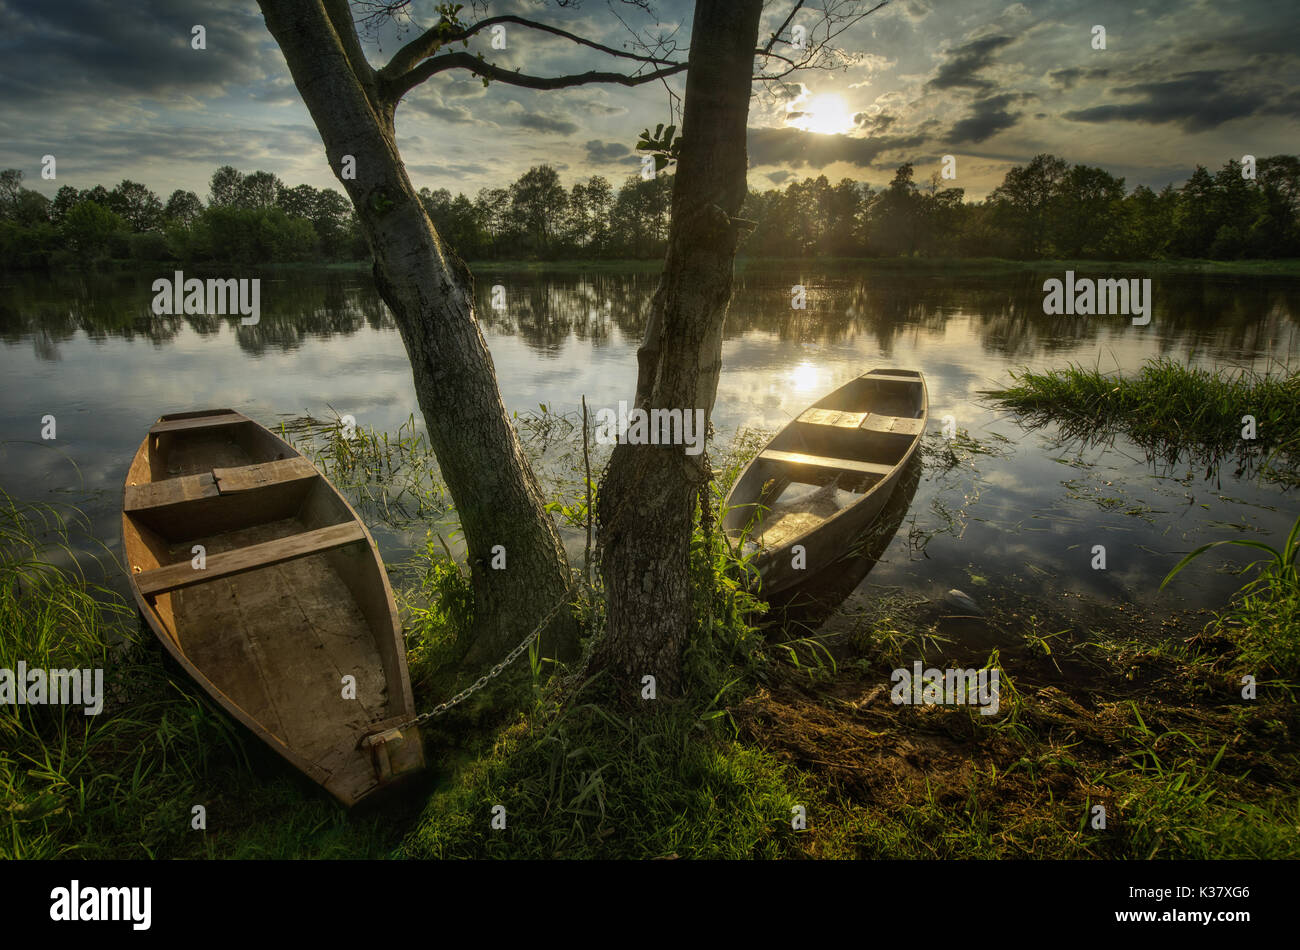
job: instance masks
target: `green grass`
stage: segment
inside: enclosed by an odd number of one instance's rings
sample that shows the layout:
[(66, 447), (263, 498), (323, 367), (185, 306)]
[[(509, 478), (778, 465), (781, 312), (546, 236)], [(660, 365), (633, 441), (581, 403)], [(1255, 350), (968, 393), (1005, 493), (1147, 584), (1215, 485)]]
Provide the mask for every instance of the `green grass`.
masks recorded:
[(1254, 539), (1234, 538), (1208, 543), (1189, 553), (1170, 571), (1161, 584), (1162, 590), (1193, 561), (1208, 551), (1223, 545), (1241, 546), (1264, 552), (1269, 557), (1255, 561), (1242, 570), (1258, 569), (1256, 575), (1241, 588), (1228, 608), (1217, 615), (1211, 627), (1236, 645), (1240, 653), (1237, 672), (1256, 676), (1257, 683), (1276, 683), (1289, 689), (1300, 683), (1300, 575), (1296, 569), (1300, 555), (1300, 518), (1297, 519), (1280, 549)]
[[(106, 704), (100, 716), (86, 716), (80, 706), (0, 704), (0, 858), (372, 857), (387, 854), (396, 843), (395, 833), (376, 818), (350, 819), (330, 802), (266, 761), (271, 756), (183, 678), (174, 678), (161, 661), (161, 650), (137, 624), (135, 611), (114, 592), (88, 583), (64, 555), (86, 536), (86, 523), (77, 512), (44, 505), (19, 505), (0, 492), (0, 667), (11, 669), (22, 659), (30, 669), (104, 668)], [(190, 825), (195, 804), (207, 809), (207, 831), (195, 830)]]
[[(1141, 646), (1145, 669), (1160, 665), (1167, 688), (1133, 683), (1135, 644), (1113, 650), (1077, 641), (1056, 620), (1029, 614), (999, 649), (959, 658), (962, 646), (900, 601), (830, 645), (821, 638), (768, 643), (739, 558), (721, 535), (696, 528), (690, 553), (698, 622), (686, 659), (686, 691), (682, 699), (631, 700), (601, 675), (585, 681), (576, 668), (552, 670), (534, 654), (423, 730), (431, 773), (403, 802), (347, 814), (226, 717), (187, 679), (171, 670), (122, 598), (86, 582), (66, 555), (87, 531), (75, 512), (5, 502), (0, 505), (0, 630), (0, 666), (105, 667), (111, 699), (99, 718), (56, 707), (0, 707), (0, 857), (188, 858), (299, 857), (763, 858), (1032, 857), (1039, 858), (1300, 857), (1300, 776), (1291, 738), (1299, 727), (1285, 689), (1243, 704), (1221, 664), (1179, 637)], [(473, 626), (474, 602), (465, 572), (431, 532), (397, 585), (417, 709), (429, 709), (481, 675), (461, 663)], [(285, 430), (318, 446), (317, 456), (354, 497), (370, 496), (378, 512), (438, 487), (423, 476), (428, 447), (411, 433), (340, 435), (337, 423), (311, 423)], [(1227, 616), (1238, 624), (1231, 661), (1279, 681), (1294, 678), (1297, 529)], [(969, 708), (923, 710), (859, 702), (897, 667), (920, 655), (931, 665), (985, 665), (1002, 669), (1001, 715), (983, 718)], [(764, 434), (744, 433), (714, 457), (721, 473), (710, 499), (714, 508)], [(574, 441), (572, 426), (545, 412), (519, 420), (529, 444)], [(588, 642), (603, 625), (605, 604), (598, 589), (584, 589), (575, 606)], [(560, 514), (579, 525), (581, 478), (555, 479)], [(1104, 833), (1087, 826), (1090, 804), (1105, 804), (1111, 825)], [(1075, 684), (1082, 649), (1103, 679)], [(196, 803), (208, 809), (207, 831), (189, 826)], [(795, 807), (807, 811), (807, 831), (791, 827)], [(492, 828), (494, 805), (505, 807), (505, 829)], [(1057, 679), (1045, 690), (1025, 669)]]
[(438, 474), (436, 460), (426, 437), (419, 429), (413, 415), (393, 433), (375, 431), (373, 427), (347, 427), (336, 411), (332, 420), (319, 420), (309, 415), (282, 421), (278, 429), (280, 435), (313, 460), (336, 487), (345, 493), (364, 521), (371, 525), (380, 522), (392, 528), (403, 528), (437, 519), (451, 508), (450, 494)]
[[(492, 744), (466, 763), (448, 787), (435, 793), (401, 851), (409, 857), (650, 858), (674, 855), (719, 858), (781, 857), (793, 853), (792, 808), (801, 801), (799, 777), (765, 753), (739, 743), (725, 706), (738, 698), (767, 659), (749, 619), (757, 610), (721, 534), (706, 535), (697, 527), (691, 553), (699, 625), (686, 656), (686, 695), (679, 699), (636, 699), (630, 708), (602, 675), (580, 683), (578, 669), (542, 684), (534, 675), (529, 700)], [(437, 679), (429, 659), (455, 657), (453, 644), (464, 625), (463, 582), (446, 566), (432, 569), (426, 585), (453, 592), (451, 608), (421, 615), (411, 633), (417, 676)], [(589, 634), (600, 624), (601, 606), (589, 592), (582, 610)], [(505, 808), (506, 828), (492, 829), (492, 808)]]
[[(1186, 457), (1196, 464), (1214, 464), (1231, 457), (1258, 468), (1262, 476), (1288, 485), (1300, 482), (1300, 372), (1260, 373), (1249, 369), (1212, 371), (1183, 365), (1164, 358), (1147, 362), (1135, 377), (1124, 377), (1076, 365), (1063, 369), (1012, 374), (1015, 385), (982, 393), (1002, 407), (1017, 412), (1030, 427), (1056, 424), (1064, 438), (1095, 444), (1122, 433), (1154, 457), (1173, 462)], [(1255, 439), (1242, 438), (1246, 415), (1255, 419)]]

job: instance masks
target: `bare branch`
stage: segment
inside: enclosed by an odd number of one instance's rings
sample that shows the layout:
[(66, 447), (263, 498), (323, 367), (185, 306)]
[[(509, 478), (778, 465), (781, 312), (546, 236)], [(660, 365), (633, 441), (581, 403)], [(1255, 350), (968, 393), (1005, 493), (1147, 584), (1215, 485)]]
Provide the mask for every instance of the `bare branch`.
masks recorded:
[(593, 49), (611, 56), (649, 65), (666, 66), (684, 65), (658, 55), (643, 55), (613, 48), (551, 25), (513, 15), (501, 15), (481, 20), (459, 30), (446, 32), (445, 19), (402, 47), (379, 73), (381, 80), (401, 88), (405, 76), (413, 71), (416, 65), (428, 59), (445, 46), (462, 42), (485, 29), (498, 24), (512, 24), (563, 38), (582, 46)]
[[(810, 41), (800, 58), (794, 58), (774, 51), (775, 46), (796, 15), (804, 6), (804, 0), (798, 0), (778, 30), (764, 47), (755, 50), (755, 56), (784, 63), (786, 67), (775, 71), (760, 71), (753, 77), (757, 81), (767, 83), (778, 81), (799, 70), (844, 68), (856, 61), (856, 57), (848, 54), (834, 45), (833, 41), (858, 22), (887, 5), (891, 0), (882, 0), (866, 10), (859, 12), (857, 0), (826, 0), (820, 10), (810, 10), (820, 17), (810, 33)], [(824, 32), (818, 39), (819, 28)]]
[(526, 74), (501, 68), (467, 52), (449, 52), (426, 59), (414, 68), (395, 78), (381, 83), (385, 96), (391, 101), (395, 102), (416, 86), (438, 73), (453, 69), (464, 69), (477, 76), (511, 85), (540, 90), (549, 90), (593, 83), (608, 83), (632, 87), (661, 79), (687, 70), (687, 63), (674, 63), (646, 73), (630, 74), (594, 70), (577, 74), (545, 77)]
[(805, 0), (798, 0), (778, 29), (772, 35), (768, 42), (761, 50), (757, 51), (758, 55), (768, 54), (784, 32), (789, 26), (794, 17), (803, 6)]

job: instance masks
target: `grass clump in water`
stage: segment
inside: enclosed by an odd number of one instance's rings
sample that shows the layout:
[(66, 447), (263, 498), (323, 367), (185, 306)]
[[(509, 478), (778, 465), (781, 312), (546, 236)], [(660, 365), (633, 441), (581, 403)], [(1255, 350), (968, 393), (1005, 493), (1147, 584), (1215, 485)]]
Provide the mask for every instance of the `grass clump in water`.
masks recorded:
[[(1064, 439), (1096, 444), (1123, 433), (1152, 457), (1172, 464), (1183, 458), (1213, 467), (1225, 458), (1236, 458), (1243, 469), (1257, 468), (1268, 479), (1290, 485), (1300, 484), (1300, 372), (1262, 373), (1247, 369), (1214, 371), (1187, 366), (1165, 358), (1149, 361), (1135, 377), (1127, 378), (1076, 365), (1063, 369), (1012, 374), (1016, 385), (983, 393), (1003, 407), (1021, 413), (1032, 428), (1056, 422)], [(1243, 438), (1247, 415), (1254, 419), (1254, 439)]]

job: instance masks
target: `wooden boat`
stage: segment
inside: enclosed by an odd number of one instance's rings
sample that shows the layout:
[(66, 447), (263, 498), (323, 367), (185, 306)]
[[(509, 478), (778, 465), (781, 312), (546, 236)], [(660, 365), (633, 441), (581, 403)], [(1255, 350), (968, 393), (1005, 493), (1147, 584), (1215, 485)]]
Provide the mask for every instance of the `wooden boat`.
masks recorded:
[(928, 397), (923, 375), (913, 370), (876, 369), (853, 380), (818, 401), (778, 433), (744, 470), (724, 501), (723, 529), (745, 552), (754, 554), (751, 564), (759, 573), (764, 593), (775, 593), (799, 583), (846, 555), (854, 538), (876, 518), (892, 493), (906, 464), (917, 450), (928, 420)]
[(164, 415), (152, 426), (130, 465), (123, 496), (123, 533), (126, 562), (135, 598), (145, 619), (176, 662), (227, 711), (347, 807), (424, 765), (418, 729), (397, 726), (415, 716), (404, 645), (391, 589), (373, 539), (350, 506), (308, 459), (275, 434), (235, 411), (220, 409)]

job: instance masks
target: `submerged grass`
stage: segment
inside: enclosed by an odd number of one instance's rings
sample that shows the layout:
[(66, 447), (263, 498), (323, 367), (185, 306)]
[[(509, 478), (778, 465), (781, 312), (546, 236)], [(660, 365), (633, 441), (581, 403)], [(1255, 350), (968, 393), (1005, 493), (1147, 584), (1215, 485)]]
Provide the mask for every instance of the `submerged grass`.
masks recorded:
[(1257, 468), (1266, 479), (1289, 485), (1300, 485), (1300, 372), (1261, 373), (1253, 370), (1207, 370), (1163, 358), (1149, 361), (1135, 377), (1123, 377), (1076, 365), (1065, 369), (1011, 374), (1016, 385), (983, 393), (1002, 407), (1021, 413), (1031, 428), (1056, 423), (1064, 439), (1093, 445), (1123, 433), (1155, 459), (1174, 463), (1184, 458), (1213, 467), (1226, 458), (1235, 458), (1244, 469)]

